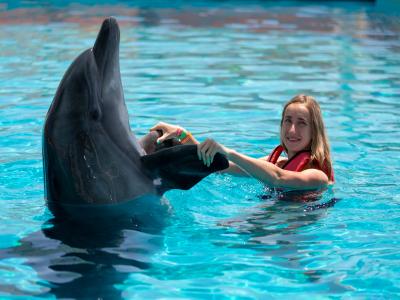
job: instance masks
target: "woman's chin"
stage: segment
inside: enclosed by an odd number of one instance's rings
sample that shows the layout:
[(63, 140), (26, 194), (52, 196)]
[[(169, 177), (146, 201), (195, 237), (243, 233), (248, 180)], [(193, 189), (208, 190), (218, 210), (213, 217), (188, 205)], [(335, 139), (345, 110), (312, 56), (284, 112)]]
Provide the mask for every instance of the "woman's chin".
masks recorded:
[(287, 145), (288, 152), (296, 153), (305, 149), (305, 147), (303, 147), (303, 146), (299, 144), (294, 144), (296, 145), (290, 144), (292, 145)]

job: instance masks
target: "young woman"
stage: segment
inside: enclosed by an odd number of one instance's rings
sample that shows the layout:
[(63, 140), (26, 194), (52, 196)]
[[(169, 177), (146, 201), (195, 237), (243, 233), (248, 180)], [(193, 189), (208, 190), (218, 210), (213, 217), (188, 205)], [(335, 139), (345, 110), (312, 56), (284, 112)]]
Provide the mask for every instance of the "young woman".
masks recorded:
[[(275, 148), (269, 156), (256, 159), (245, 155), (227, 147), (209, 138), (200, 144), (185, 128), (161, 122), (149, 130), (157, 130), (162, 131), (162, 136), (156, 141), (160, 143), (167, 139), (175, 138), (184, 144), (198, 144), (198, 157), (207, 165), (211, 164), (216, 153), (220, 153), (226, 156), (230, 162), (229, 168), (223, 171), (235, 175), (251, 176), (271, 187), (290, 189), (320, 189), (334, 182), (334, 178), (329, 145), (319, 105), (313, 97), (305, 95), (297, 95), (285, 104), (282, 114), (280, 134), (281, 144)], [(284, 151), (288, 157), (279, 156)]]

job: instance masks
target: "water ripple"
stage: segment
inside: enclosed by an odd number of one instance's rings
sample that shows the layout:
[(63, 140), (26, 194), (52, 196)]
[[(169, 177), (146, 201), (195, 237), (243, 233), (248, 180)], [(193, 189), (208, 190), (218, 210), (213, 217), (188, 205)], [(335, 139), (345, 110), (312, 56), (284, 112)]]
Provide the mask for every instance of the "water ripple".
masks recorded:
[[(0, 295), (75, 297), (77, 292), (90, 291), (82, 296), (113, 298), (151, 298), (164, 297), (187, 298), (226, 297), (271, 298), (291, 295), (299, 297), (395, 298), (400, 292), (398, 260), (400, 201), (398, 184), (400, 140), (399, 76), (400, 72), (400, 23), (398, 17), (381, 13), (370, 3), (285, 4), (228, 2), (158, 3), (153, 7), (147, 3), (102, 5), (89, 1), (84, 4), (69, 4), (63, 0), (44, 4), (39, 1), (7, 1), (0, 5), (0, 204), (3, 213), (0, 218), (0, 276), (4, 279), (0, 285)], [(334, 196), (340, 199), (332, 209), (304, 212), (304, 204), (279, 201), (275, 198), (260, 200), (265, 188), (253, 180), (214, 174), (189, 191), (169, 191), (166, 196), (173, 206), (169, 224), (160, 234), (149, 234), (131, 228), (110, 233), (107, 237), (88, 238), (86, 242), (100, 242), (88, 245), (61, 235), (67, 228), (49, 225), (51, 217), (44, 204), (41, 152), (41, 136), (45, 115), (59, 82), (70, 63), (81, 51), (91, 47), (104, 15), (116, 15), (121, 27), (120, 57), (122, 78), (132, 129), (140, 136), (159, 120), (177, 123), (189, 129), (201, 140), (210, 136), (237, 150), (256, 157), (265, 156), (278, 141), (281, 105), (297, 93), (311, 93), (320, 101), (332, 147), (336, 181), (335, 189), (326, 193), (321, 201), (327, 201)], [(97, 295), (92, 288), (100, 288)]]

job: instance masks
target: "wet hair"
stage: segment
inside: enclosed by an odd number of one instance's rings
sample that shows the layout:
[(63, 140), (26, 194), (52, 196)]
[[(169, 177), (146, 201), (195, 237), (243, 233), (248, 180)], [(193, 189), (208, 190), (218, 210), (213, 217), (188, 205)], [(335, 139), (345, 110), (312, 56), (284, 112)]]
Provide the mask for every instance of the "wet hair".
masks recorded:
[(311, 96), (301, 94), (296, 96), (286, 103), (282, 112), (282, 117), (280, 127), (280, 142), (287, 154), (287, 149), (282, 138), (282, 129), (283, 121), (286, 110), (289, 105), (296, 103), (303, 104), (307, 109), (310, 115), (311, 129), (311, 143), (310, 147), (311, 155), (311, 166), (316, 166), (325, 172), (330, 180), (333, 180), (332, 175), (332, 163), (330, 153), (330, 148), (324, 124), (320, 107), (317, 101)]

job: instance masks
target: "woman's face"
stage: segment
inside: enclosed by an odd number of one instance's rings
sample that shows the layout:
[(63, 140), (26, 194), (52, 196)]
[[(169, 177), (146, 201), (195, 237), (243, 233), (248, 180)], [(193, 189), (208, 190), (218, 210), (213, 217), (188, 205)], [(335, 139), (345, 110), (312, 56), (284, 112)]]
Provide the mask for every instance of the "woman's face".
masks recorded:
[(311, 142), (312, 134), (311, 125), (310, 114), (307, 108), (304, 104), (298, 103), (292, 103), (287, 107), (283, 117), (281, 133), (282, 139), (288, 151), (289, 158), (293, 155), (299, 151), (309, 148)]

